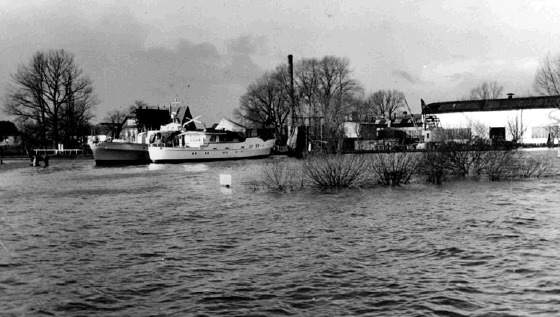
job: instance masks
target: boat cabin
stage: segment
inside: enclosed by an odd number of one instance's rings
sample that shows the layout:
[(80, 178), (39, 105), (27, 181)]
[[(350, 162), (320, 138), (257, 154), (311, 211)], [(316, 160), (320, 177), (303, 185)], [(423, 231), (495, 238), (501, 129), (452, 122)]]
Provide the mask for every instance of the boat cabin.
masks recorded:
[(210, 144), (225, 143), (236, 143), (245, 141), (246, 137), (240, 133), (229, 131), (186, 131), (182, 132), (178, 131), (160, 131), (151, 136), (150, 143), (157, 146), (180, 147), (204, 147)]

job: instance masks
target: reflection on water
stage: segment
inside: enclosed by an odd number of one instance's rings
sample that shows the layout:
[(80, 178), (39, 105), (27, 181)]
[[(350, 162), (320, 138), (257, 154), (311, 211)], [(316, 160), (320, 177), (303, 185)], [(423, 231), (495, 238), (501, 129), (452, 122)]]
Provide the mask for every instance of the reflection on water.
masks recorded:
[(166, 165), (167, 166), (166, 164), (161, 164), (151, 163), (148, 165), (148, 169), (151, 170), (161, 170), (165, 169)]
[[(48, 168), (28, 168), (0, 172), (0, 309), (5, 315), (120, 316), (250, 315), (363, 316), (513, 316), (536, 315), (554, 316), (560, 314), (560, 235), (560, 188), (557, 177), (520, 181), (492, 182), (463, 180), (451, 181), (441, 186), (415, 184), (401, 188), (379, 188), (342, 191), (328, 194), (307, 190), (287, 194), (255, 192), (243, 186), (244, 182), (256, 177), (259, 167), (271, 160), (256, 160), (191, 164), (155, 164), (96, 169), (91, 161), (52, 161)], [(220, 173), (232, 175), (232, 186), (227, 188), (219, 184)]]

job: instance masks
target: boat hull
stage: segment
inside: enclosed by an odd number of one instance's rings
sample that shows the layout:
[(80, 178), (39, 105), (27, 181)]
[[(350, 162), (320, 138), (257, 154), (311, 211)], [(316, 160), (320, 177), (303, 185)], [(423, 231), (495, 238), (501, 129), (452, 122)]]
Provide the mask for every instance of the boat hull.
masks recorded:
[(275, 140), (270, 140), (264, 141), (259, 138), (247, 138), (244, 142), (207, 144), (207, 146), (195, 147), (171, 147), (157, 146), (153, 145), (149, 147), (149, 153), (151, 161), (155, 163), (174, 163), (196, 161), (206, 161), (231, 160), (261, 158), (270, 156)]
[(146, 164), (151, 162), (149, 157), (148, 144), (131, 143), (102, 142), (91, 146), (91, 147), (96, 165), (108, 165), (131, 164)]

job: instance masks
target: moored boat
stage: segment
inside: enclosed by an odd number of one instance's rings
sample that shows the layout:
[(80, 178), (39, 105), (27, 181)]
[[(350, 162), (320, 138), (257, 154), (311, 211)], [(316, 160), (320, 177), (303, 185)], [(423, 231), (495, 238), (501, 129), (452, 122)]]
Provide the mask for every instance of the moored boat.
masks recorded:
[[(175, 112), (171, 112), (172, 108), (180, 104), (176, 99), (174, 102), (170, 102), (169, 110), (148, 108), (139, 108), (135, 110), (134, 117), (126, 119), (130, 121), (130, 125), (137, 131), (140, 125), (143, 131), (138, 133), (134, 132), (135, 138), (134, 142), (118, 139), (112, 140), (110, 139), (99, 142), (92, 142), (90, 145), (96, 165), (101, 165), (146, 164), (151, 162), (148, 149), (149, 143), (152, 135), (159, 132), (158, 128), (167, 131), (181, 131), (183, 124), (187, 125), (192, 122), (189, 107), (178, 107)], [(196, 128), (195, 124), (191, 124), (190, 128)]]
[(154, 139), (151, 143), (148, 150), (151, 161), (155, 163), (173, 163), (195, 161), (205, 161), (238, 159), (259, 158), (266, 157), (270, 155), (275, 142), (274, 139), (265, 140), (259, 137), (245, 137), (244, 128), (226, 119), (223, 119), (214, 129), (205, 129), (202, 131), (171, 131), (167, 133), (160, 131), (154, 135)]
[[(112, 140), (110, 141), (106, 141), (94, 143), (90, 145), (96, 165), (106, 165), (129, 164), (142, 164), (151, 163), (148, 150), (148, 144), (145, 142), (127, 142), (120, 140)], [(140, 133), (138, 138), (139, 140), (146, 139), (145, 132)]]

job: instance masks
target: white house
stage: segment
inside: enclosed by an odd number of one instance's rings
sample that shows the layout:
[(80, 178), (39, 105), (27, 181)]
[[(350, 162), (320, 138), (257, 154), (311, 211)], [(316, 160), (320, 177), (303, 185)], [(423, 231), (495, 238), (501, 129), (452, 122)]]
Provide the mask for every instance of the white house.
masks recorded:
[(430, 133), (436, 126), (448, 131), (469, 131), (473, 135), (485, 138), (513, 141), (524, 144), (545, 144), (551, 141), (558, 143), (560, 136), (560, 96), (551, 96), (516, 98), (510, 98), (499, 99), (441, 102), (431, 103), (426, 106), (422, 100), (422, 113), (424, 121), (426, 142), (436, 141), (437, 133)]

